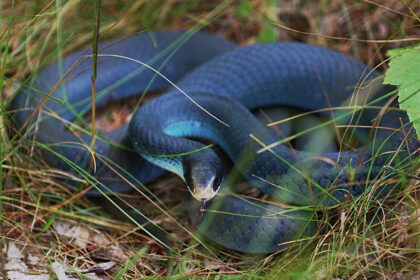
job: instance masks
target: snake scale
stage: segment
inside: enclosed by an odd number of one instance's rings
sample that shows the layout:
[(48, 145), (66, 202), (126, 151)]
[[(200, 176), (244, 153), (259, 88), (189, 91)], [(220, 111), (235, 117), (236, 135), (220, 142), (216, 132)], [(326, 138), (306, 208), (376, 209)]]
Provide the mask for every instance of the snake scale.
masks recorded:
[[(167, 91), (143, 106), (133, 116), (129, 124), (111, 132), (100, 133), (96, 146), (96, 172), (97, 188), (88, 192), (88, 196), (100, 196), (102, 191), (126, 192), (131, 188), (110, 170), (109, 165), (126, 172), (139, 182), (148, 183), (161, 175), (163, 168), (176, 173), (185, 181), (193, 197), (206, 202), (208, 209), (201, 219), (195, 219), (202, 234), (222, 246), (246, 253), (271, 253), (283, 248), (289, 242), (315, 234), (317, 229), (316, 216), (304, 208), (320, 209), (348, 200), (365, 192), (370, 180), (381, 176), (385, 164), (396, 166), (419, 147), (405, 113), (400, 110), (380, 110), (388, 101), (387, 94), (394, 89), (378, 83), (379, 73), (351, 58), (331, 50), (307, 44), (289, 42), (257, 44), (240, 48), (219, 37), (202, 32), (163, 31), (136, 35), (120, 40), (100, 42), (98, 70), (96, 107), (149, 91)], [(88, 132), (73, 133), (68, 126), (91, 108), (91, 50), (73, 53), (44, 67), (18, 93), (9, 105), (14, 112), (14, 119), (21, 132), (35, 140), (44, 160), (53, 167), (69, 171), (75, 168), (88, 170), (91, 155), (86, 148), (92, 138)], [(289, 106), (311, 111), (334, 107), (366, 104), (373, 106), (371, 110), (327, 110), (323, 113), (334, 120), (335, 125), (358, 125), (371, 127), (373, 119), (378, 129), (363, 130), (360, 134), (365, 144), (361, 148), (332, 152), (317, 153), (295, 150), (282, 145), (269, 145), (279, 141), (278, 137), (257, 120), (250, 110), (276, 105)], [(220, 146), (249, 182), (268, 195), (287, 203), (303, 207), (285, 208), (257, 200), (247, 200), (240, 196), (222, 195), (216, 197), (225, 175), (219, 156), (199, 139), (209, 140)], [(43, 101), (40, 112), (33, 110)], [(394, 185), (390, 185), (380, 190), (389, 191)], [(167, 80), (176, 83), (178, 87), (171, 85)]]

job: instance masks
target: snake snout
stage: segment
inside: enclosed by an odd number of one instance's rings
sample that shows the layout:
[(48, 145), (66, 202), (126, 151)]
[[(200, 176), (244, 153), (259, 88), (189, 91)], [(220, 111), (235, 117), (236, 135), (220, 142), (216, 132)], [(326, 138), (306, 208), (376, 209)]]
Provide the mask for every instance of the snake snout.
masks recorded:
[(207, 201), (215, 197), (219, 190), (222, 184), (223, 177), (217, 166), (205, 162), (201, 162), (193, 165), (189, 168), (187, 168), (185, 175), (185, 180), (190, 191), (192, 195), (196, 200), (201, 201)]

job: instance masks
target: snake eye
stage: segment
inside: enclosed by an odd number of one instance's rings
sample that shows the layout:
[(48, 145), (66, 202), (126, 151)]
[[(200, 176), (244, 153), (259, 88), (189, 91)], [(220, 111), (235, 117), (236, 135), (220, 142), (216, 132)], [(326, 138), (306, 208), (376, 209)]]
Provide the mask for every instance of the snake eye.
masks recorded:
[(213, 186), (212, 186), (214, 191), (217, 192), (220, 188), (223, 182), (223, 177), (216, 176), (215, 180), (214, 178)]

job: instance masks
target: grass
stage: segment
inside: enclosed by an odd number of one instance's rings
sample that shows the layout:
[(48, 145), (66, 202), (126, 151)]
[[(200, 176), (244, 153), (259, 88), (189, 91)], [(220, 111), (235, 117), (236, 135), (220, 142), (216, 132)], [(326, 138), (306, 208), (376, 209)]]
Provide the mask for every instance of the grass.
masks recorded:
[[(0, 214), (1, 220), (0, 249), (8, 248), (13, 240), (24, 252), (40, 258), (40, 265), (31, 267), (32, 274), (46, 268), (53, 275), (55, 262), (63, 264), (80, 277), (103, 261), (113, 260), (118, 264), (100, 273), (106, 277), (115, 277), (120, 279), (169, 276), (173, 278), (211, 278), (216, 277), (258, 279), (322, 279), (395, 278), (400, 275), (408, 278), (419, 273), (419, 227), (418, 182), (407, 175), (416, 175), (417, 158), (407, 159), (397, 171), (389, 170), (370, 184), (376, 190), (390, 180), (396, 180), (405, 187), (376, 200), (370, 192), (351, 202), (335, 207), (320, 217), (322, 230), (308, 242), (293, 245), (287, 250), (271, 256), (247, 256), (220, 248), (201, 240), (199, 234), (195, 233), (184, 210), (184, 196), (186, 190), (182, 182), (173, 176), (167, 175), (146, 189), (136, 184), (134, 193), (121, 195), (120, 203), (135, 205), (128, 213), (132, 216), (145, 215), (171, 236), (172, 243), (169, 251), (159, 242), (138, 229), (144, 227), (141, 223), (133, 224), (108, 214), (97, 204), (83, 197), (83, 192), (73, 192), (62, 185), (59, 179), (73, 175), (48, 167), (38, 156), (33, 142), (24, 138), (12, 137), (6, 132), (13, 127), (6, 117), (7, 105), (20, 82), (29, 80), (32, 75), (49, 62), (92, 43), (99, 33), (100, 40), (122, 36), (151, 29), (178, 28), (186, 29), (204, 25), (204, 30), (221, 35), (240, 44), (279, 40), (297, 40), (332, 48), (353, 56), (382, 71), (386, 70), (385, 53), (388, 49), (406, 45), (418, 40), (418, 15), (420, 7), (416, 1), (385, 0), (380, 2), (332, 0), (316, 1), (256, 1), (252, 0), (232, 1), (123, 1), (102, 1), (101, 16), (92, 17), (99, 1), (0, 1), (0, 88), (2, 92), (0, 96)], [(85, 226), (90, 241), (86, 247), (77, 246), (74, 241), (57, 234), (56, 223), (60, 220), (72, 225)], [(111, 108), (112, 118), (104, 123), (120, 122), (124, 117), (125, 104)], [(96, 182), (83, 170), (79, 170), (82, 182)], [(113, 255), (110, 244), (115, 245), (122, 253)], [(0, 256), (0, 273), (4, 275), (4, 260)], [(102, 233), (107, 242), (96, 241)], [(96, 18), (98, 30), (93, 27)]]

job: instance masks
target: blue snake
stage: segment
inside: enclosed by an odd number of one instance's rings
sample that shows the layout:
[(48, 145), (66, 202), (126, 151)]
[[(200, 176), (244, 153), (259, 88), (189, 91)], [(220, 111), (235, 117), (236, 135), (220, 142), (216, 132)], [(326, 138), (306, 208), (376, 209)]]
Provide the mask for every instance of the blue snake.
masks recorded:
[[(385, 106), (390, 108), (398, 106), (389, 101), (393, 88), (384, 86), (378, 81), (380, 74), (364, 64), (335, 51), (307, 44), (287, 42), (259, 44), (239, 48), (229, 41), (203, 32), (162, 31), (131, 36), (125, 39), (105, 41), (99, 45), (99, 53), (96, 106), (101, 106), (149, 91), (167, 91), (136, 111), (129, 124), (111, 132), (98, 133), (95, 156), (97, 169), (94, 175), (97, 187), (88, 192), (88, 196), (101, 196), (102, 192), (127, 192), (131, 187), (117, 176), (110, 166), (133, 176), (134, 180), (145, 183), (155, 180), (166, 169), (176, 174), (185, 181), (192, 197), (206, 205), (206, 210), (200, 218), (195, 211), (190, 210), (191, 216), (204, 236), (224, 247), (242, 252), (262, 254), (274, 252), (299, 239), (312, 236), (317, 233), (316, 210), (350, 200), (364, 193), (372, 180), (382, 175), (384, 165), (397, 166), (417, 150), (418, 142), (405, 112), (395, 109), (382, 110)], [(81, 128), (78, 133), (72, 132), (69, 125), (91, 109), (91, 49), (70, 54), (60, 61), (49, 64), (33, 77), (17, 94), (10, 104), (19, 132), (35, 141), (43, 158), (50, 166), (72, 172), (73, 168), (87, 171), (92, 155), (86, 148), (92, 139), (88, 131)], [(289, 106), (310, 111), (317, 110), (334, 120), (334, 124), (367, 127), (372, 129), (361, 129), (360, 136), (365, 145), (359, 148), (336, 152), (312, 153), (288, 148), (252, 114), (252, 110), (276, 105)], [(245, 178), (265, 194), (294, 206), (289, 208), (255, 199), (247, 199), (233, 195), (217, 195), (220, 189), (228, 188), (222, 183), (226, 173), (219, 155), (200, 139), (209, 140), (222, 148)], [(380, 190), (386, 192), (393, 189), (394, 184)], [(74, 182), (66, 182), (70, 188), (75, 188)], [(322, 110), (337, 107), (341, 110)]]

